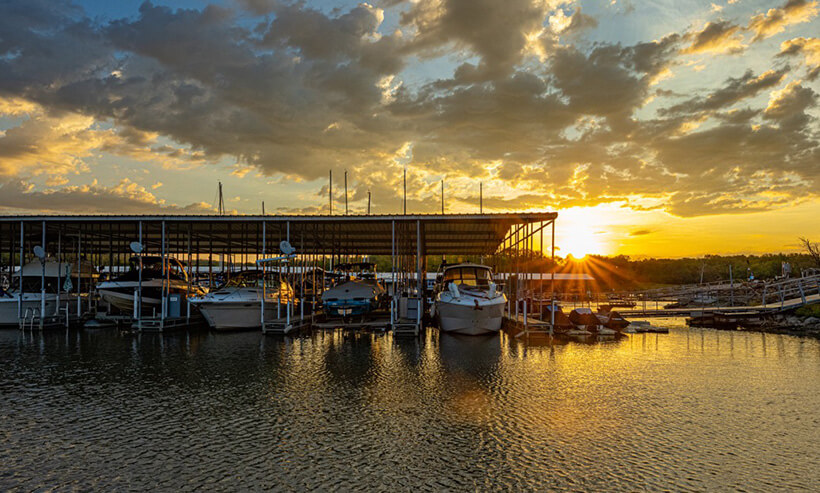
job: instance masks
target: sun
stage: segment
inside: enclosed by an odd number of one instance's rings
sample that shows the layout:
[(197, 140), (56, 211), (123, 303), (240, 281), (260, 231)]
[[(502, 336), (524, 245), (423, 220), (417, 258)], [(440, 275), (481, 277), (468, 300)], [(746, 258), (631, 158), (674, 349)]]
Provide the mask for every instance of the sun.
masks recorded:
[(597, 254), (602, 252), (604, 248), (600, 236), (593, 231), (583, 227), (575, 227), (557, 244), (561, 253), (565, 256), (571, 256), (577, 260), (581, 260), (591, 254)]
[(562, 257), (572, 256), (576, 260), (583, 260), (589, 255), (604, 255), (612, 250), (611, 239), (608, 233), (616, 219), (613, 212), (603, 207), (575, 207), (560, 211), (556, 226), (556, 254)]

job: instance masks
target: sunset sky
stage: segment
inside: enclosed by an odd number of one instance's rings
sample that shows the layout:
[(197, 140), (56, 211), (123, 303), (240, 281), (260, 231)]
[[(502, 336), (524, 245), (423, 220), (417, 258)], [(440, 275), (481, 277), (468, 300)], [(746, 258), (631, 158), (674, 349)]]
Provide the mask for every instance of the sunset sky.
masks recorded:
[(592, 253), (666, 256), (794, 251), (798, 235), (820, 239), (820, 108), (820, 8), (817, 1), (770, 2), (746, 0), (689, 1), (387, 0), (373, 2), (248, 0), (198, 1), (12, 0), (0, 2), (0, 213), (213, 213), (218, 179), (224, 183), (227, 209), (241, 213), (259, 213), (264, 200), (268, 213), (327, 213), (327, 171), (333, 169), (337, 211), (343, 209), (342, 176), (348, 170), (352, 212), (363, 212), (371, 190), (373, 213), (400, 212), (402, 169), (408, 173), (408, 213), (440, 211), (440, 180), (445, 179), (447, 212), (478, 212), (479, 182), (484, 182), (484, 211), (558, 210), (559, 255)]

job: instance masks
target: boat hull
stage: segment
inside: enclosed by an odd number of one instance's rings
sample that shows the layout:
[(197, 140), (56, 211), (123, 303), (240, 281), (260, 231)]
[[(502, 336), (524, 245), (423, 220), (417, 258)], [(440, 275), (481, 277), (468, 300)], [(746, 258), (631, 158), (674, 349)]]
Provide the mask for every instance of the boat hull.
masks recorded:
[(479, 335), (499, 332), (502, 325), (505, 302), (504, 298), (499, 298), (498, 302), (482, 304), (478, 309), (475, 305), (437, 301), (435, 309), (440, 328), (443, 332), (468, 335)]
[[(226, 330), (261, 329), (261, 302), (238, 302), (234, 303), (218, 302), (191, 302), (198, 308), (212, 329), (221, 331)], [(283, 317), (287, 308), (283, 303), (277, 312), (278, 303), (265, 303), (265, 320), (272, 321), (277, 319), (277, 313)]]
[[(20, 319), (18, 316), (18, 300), (16, 295), (12, 298), (0, 298), (0, 326), (9, 327), (13, 326), (15, 327), (19, 326)], [(39, 314), (42, 306), (39, 293), (25, 293), (22, 302), (22, 316), (25, 317), (26, 312)], [(64, 308), (68, 306), (70, 315), (76, 315), (77, 310), (76, 305), (76, 296), (64, 294), (60, 296), (60, 301), (59, 305)], [(45, 301), (45, 316), (51, 316), (57, 314), (57, 298), (55, 294), (46, 294)]]
[[(135, 292), (139, 289), (139, 283), (132, 281), (107, 281), (99, 284), (97, 289), (100, 296), (104, 301), (124, 312), (129, 313), (133, 312)], [(161, 298), (162, 280), (151, 279), (142, 282), (142, 313), (148, 313), (161, 308)], [(188, 290), (187, 283), (176, 280), (172, 280), (168, 289), (171, 294), (187, 294)], [(191, 295), (198, 294), (194, 286)]]

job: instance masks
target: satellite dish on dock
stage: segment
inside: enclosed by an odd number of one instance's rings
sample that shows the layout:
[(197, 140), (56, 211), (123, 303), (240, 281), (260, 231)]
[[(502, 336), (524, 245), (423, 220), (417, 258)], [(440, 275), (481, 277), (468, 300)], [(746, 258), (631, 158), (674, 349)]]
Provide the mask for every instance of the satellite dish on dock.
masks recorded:
[(136, 254), (141, 254), (144, 249), (144, 245), (138, 242), (131, 242), (130, 245), (131, 250)]
[(282, 242), (281, 240), (279, 247), (281, 252), (285, 255), (290, 255), (294, 253), (295, 249), (287, 240), (283, 240)]
[(42, 246), (36, 245), (33, 249), (33, 251), (36, 257), (38, 257), (41, 261), (45, 261), (46, 257), (46, 253)]

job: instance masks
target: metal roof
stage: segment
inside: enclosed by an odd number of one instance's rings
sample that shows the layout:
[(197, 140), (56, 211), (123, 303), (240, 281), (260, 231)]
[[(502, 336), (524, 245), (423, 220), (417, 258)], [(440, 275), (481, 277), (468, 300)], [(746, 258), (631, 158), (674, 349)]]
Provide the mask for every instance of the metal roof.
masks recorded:
[(278, 251), (279, 242), (286, 239), (301, 253), (357, 255), (391, 255), (394, 234), (401, 253), (414, 255), (417, 251), (417, 239), (421, 241), (422, 252), (427, 255), (489, 255), (495, 253), (511, 229), (519, 225), (554, 221), (558, 215), (554, 211), (498, 214), (334, 215), (232, 215), (228, 216), (206, 215), (32, 215), (0, 216), (0, 252), (6, 254), (12, 247), (19, 252), (20, 226), (24, 225), (28, 254), (32, 245), (41, 244), (42, 224), (46, 224), (48, 251), (54, 250), (59, 234), (63, 240), (63, 251), (73, 251), (77, 236), (81, 234), (83, 251), (129, 253), (129, 243), (138, 240), (140, 222), (143, 230), (143, 241), (149, 254), (159, 253), (164, 222), (168, 252), (187, 252), (190, 237), (192, 251), (223, 253), (230, 249), (231, 253), (262, 254), (263, 230), (268, 253)]

